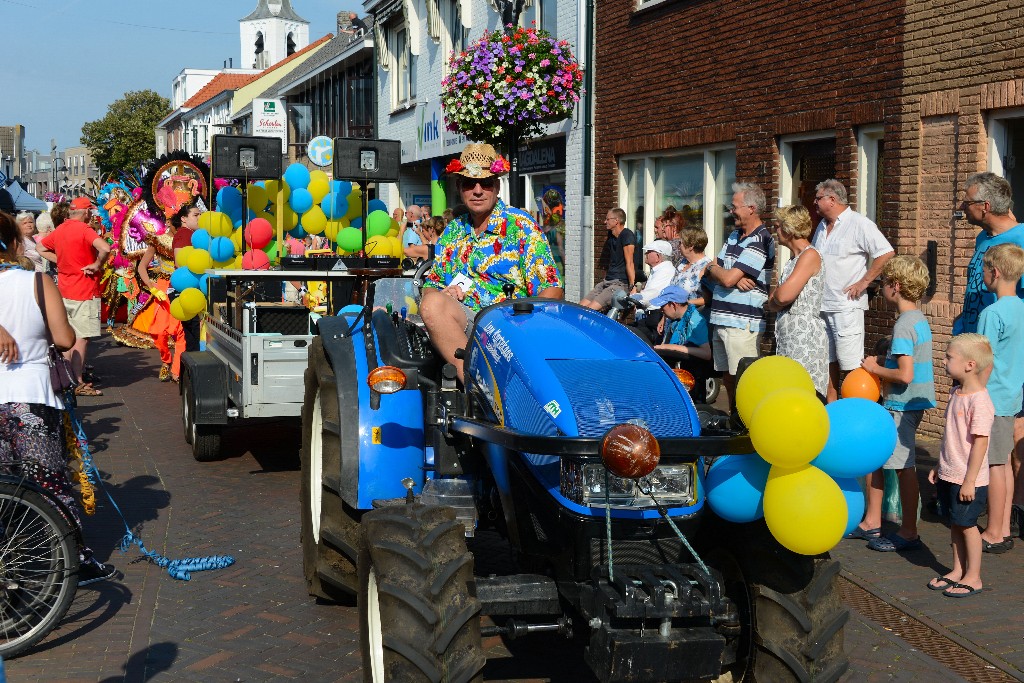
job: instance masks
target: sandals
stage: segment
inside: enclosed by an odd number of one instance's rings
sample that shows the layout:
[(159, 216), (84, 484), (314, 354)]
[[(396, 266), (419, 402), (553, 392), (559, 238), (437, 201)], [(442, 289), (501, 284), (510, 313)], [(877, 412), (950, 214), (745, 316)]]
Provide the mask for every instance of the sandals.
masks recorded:
[(908, 540), (896, 534), (892, 534), (887, 536), (874, 539), (868, 543), (868, 548), (880, 552), (897, 552), (908, 551), (916, 549), (922, 545), (920, 537)]
[[(927, 583), (926, 586), (929, 590), (936, 591), (944, 591), (951, 586), (958, 585), (957, 582), (943, 576), (936, 576)], [(934, 582), (938, 582), (937, 586)]]
[(98, 390), (90, 384), (81, 384), (75, 388), (74, 392), (75, 396), (101, 396), (103, 395), (102, 391)]
[(880, 538), (881, 534), (881, 528), (868, 529), (864, 529), (858, 526), (852, 531), (843, 536), (844, 539), (858, 539), (871, 541), (871, 540)]
[(1002, 541), (994, 543), (989, 542), (983, 538), (981, 539), (982, 543), (982, 550), (984, 553), (997, 554), (1003, 554), (1014, 548), (1014, 540), (1012, 536), (1007, 536)]

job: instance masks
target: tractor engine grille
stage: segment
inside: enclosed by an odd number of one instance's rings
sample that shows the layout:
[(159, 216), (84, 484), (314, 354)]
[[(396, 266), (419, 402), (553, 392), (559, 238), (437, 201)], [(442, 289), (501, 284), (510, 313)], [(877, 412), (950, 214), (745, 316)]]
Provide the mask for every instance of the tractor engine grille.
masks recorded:
[[(679, 539), (674, 538), (668, 538), (641, 540), (612, 540), (613, 560), (614, 564), (673, 564), (693, 561)], [(593, 566), (607, 564), (606, 547), (606, 538), (593, 538), (590, 542), (590, 559)]]

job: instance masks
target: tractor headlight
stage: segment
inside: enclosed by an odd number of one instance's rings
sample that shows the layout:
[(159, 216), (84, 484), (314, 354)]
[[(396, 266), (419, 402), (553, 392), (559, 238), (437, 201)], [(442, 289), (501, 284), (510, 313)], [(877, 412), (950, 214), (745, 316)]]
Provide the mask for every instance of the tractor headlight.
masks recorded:
[(586, 506), (603, 506), (607, 495), (612, 507), (628, 508), (655, 507), (655, 499), (664, 506), (687, 506), (693, 504), (695, 472), (693, 464), (660, 465), (650, 474), (637, 480), (617, 477), (608, 473), (606, 494), (606, 469), (601, 463), (588, 463), (576, 458), (561, 458), (561, 495), (578, 504)]

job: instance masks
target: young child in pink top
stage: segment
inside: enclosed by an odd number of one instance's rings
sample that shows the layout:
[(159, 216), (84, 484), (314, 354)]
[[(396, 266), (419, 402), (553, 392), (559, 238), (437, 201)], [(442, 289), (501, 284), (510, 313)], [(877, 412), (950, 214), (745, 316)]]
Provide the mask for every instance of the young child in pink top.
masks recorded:
[(930, 471), (928, 480), (936, 486), (940, 511), (949, 515), (953, 550), (953, 568), (949, 573), (933, 578), (927, 585), (929, 589), (943, 592), (945, 597), (962, 598), (979, 594), (983, 586), (980, 571), (982, 552), (981, 536), (977, 524), (979, 514), (986, 508), (989, 479), (987, 456), (989, 441), (995, 410), (986, 388), (986, 371), (993, 362), (992, 348), (986, 336), (971, 333), (954, 336), (947, 348), (944, 364), (947, 373), (957, 384), (951, 393), (945, 416), (945, 426), (938, 466)]

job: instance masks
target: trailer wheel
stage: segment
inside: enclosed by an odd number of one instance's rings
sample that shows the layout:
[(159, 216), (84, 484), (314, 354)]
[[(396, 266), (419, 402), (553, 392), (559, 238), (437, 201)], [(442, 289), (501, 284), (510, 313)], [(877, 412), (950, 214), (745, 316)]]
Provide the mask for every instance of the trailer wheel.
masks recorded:
[(742, 631), (736, 643), (736, 662), (725, 669), (719, 680), (725, 682), (794, 683), (801, 682), (832, 683), (839, 680), (849, 665), (843, 649), (843, 632), (850, 613), (842, 604), (838, 587), (839, 563), (825, 554), (813, 557), (799, 555), (785, 549), (772, 537), (763, 521), (749, 524), (732, 524), (709, 515), (709, 534), (704, 538), (716, 540), (706, 544), (705, 560), (724, 575), (724, 592), (738, 605)]
[(315, 337), (310, 347), (309, 366), (305, 373), (305, 395), (302, 416), (301, 483), (301, 533), (304, 573), (310, 595), (332, 601), (353, 603), (358, 587), (356, 561), (362, 531), (359, 524), (358, 513), (344, 504), (337, 489), (340, 481), (341, 463), (340, 416), (335, 375), (325, 355), (321, 338)]
[(197, 407), (197, 402), (190, 372), (184, 372), (181, 380), (182, 384), (182, 411), (186, 442), (191, 444), (194, 460), (201, 462), (209, 462), (220, 458), (221, 442), (221, 425), (200, 425), (196, 423), (195, 418)]
[(479, 617), (481, 606), (472, 591), (473, 555), (467, 551), (463, 524), (457, 521), (451, 508), (413, 504), (388, 507), (367, 512), (362, 519), (365, 533), (358, 564), (360, 581), (359, 604), (360, 634), (364, 680), (370, 683), (401, 681), (411, 683), (471, 683), (481, 681), (485, 658), (482, 651)]
[(708, 377), (705, 381), (706, 385), (705, 394), (705, 403), (709, 405), (714, 404), (720, 393), (722, 382), (721, 377)]

